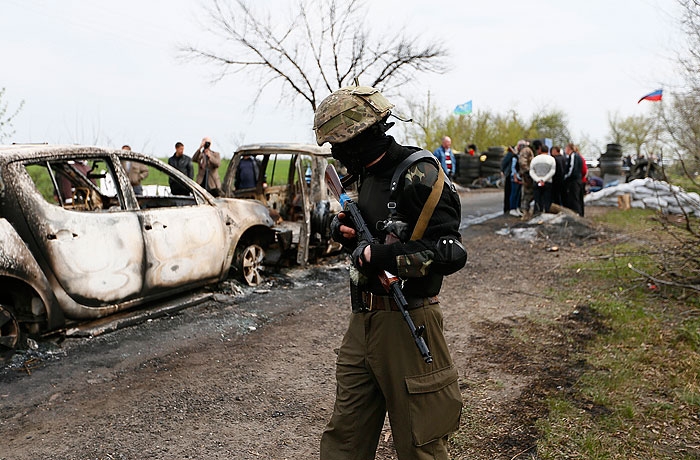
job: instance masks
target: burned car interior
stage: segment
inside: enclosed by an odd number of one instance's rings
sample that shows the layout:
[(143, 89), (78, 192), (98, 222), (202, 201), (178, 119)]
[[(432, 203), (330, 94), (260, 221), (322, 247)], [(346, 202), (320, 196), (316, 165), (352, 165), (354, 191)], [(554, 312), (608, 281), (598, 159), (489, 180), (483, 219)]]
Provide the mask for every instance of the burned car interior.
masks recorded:
[[(118, 193), (114, 168), (108, 158), (97, 158), (81, 159), (77, 158), (45, 161), (38, 163), (29, 163), (25, 166), (37, 188), (47, 202), (75, 211), (118, 211), (127, 209), (124, 196)], [(164, 170), (145, 163), (139, 163), (149, 170), (149, 175), (161, 174), (167, 176), (170, 181), (177, 181), (185, 190), (192, 190), (186, 195), (170, 195), (163, 186), (144, 187), (142, 192), (135, 196), (140, 209), (170, 207), (191, 206), (203, 203), (205, 200), (177, 177)]]
[[(256, 199), (264, 203), (270, 209), (272, 217), (278, 222), (283, 221), (296, 221), (304, 219), (303, 208), (302, 187), (309, 185), (300, 179), (296, 165), (300, 155), (278, 154), (270, 154), (268, 155), (257, 155), (253, 157), (260, 165), (260, 173), (254, 188), (239, 188), (234, 190), (232, 196), (237, 198)], [(302, 163), (309, 167), (311, 160), (308, 156), (301, 158)]]
[[(329, 226), (334, 214), (339, 210), (334, 199), (330, 196), (325, 183), (325, 169), (328, 163), (334, 163), (329, 149), (307, 144), (263, 144), (242, 145), (235, 153), (222, 183), (225, 196), (255, 200), (265, 205), (274, 221), (279, 241), (283, 241), (283, 256), (278, 260), (287, 262), (296, 259), (296, 263), (303, 265), (320, 257), (338, 251), (341, 247), (331, 239)], [(241, 178), (244, 169), (256, 173), (255, 186), (240, 186), (245, 182)], [(253, 159), (255, 163), (242, 166), (243, 162)]]
[(124, 209), (123, 197), (118, 196), (115, 187), (111, 187), (113, 193), (110, 194), (106, 188), (101, 188), (100, 184), (105, 183), (110, 180), (114, 182), (114, 175), (106, 159), (94, 159), (82, 160), (78, 159), (46, 161), (39, 163), (30, 163), (25, 166), (35, 185), (47, 202), (58, 205), (64, 208), (79, 211), (92, 211)]

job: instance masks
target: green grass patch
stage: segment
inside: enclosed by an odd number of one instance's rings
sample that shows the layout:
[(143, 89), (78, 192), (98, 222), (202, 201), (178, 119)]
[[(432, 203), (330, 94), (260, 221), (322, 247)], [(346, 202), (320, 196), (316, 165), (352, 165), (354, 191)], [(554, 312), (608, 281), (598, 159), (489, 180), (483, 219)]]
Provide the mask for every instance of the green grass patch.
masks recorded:
[[(692, 182), (688, 176), (684, 175), (672, 175), (669, 179), (672, 184), (677, 185), (687, 192), (691, 192), (700, 193), (700, 187)], [(696, 183), (698, 182), (696, 178)]]
[[(585, 286), (585, 291), (568, 290), (570, 301), (577, 304), (586, 303), (602, 316), (610, 332), (597, 336), (580, 356), (588, 366), (569, 393), (551, 396), (548, 401), (549, 414), (536, 422), (540, 435), (537, 445), (537, 457), (544, 459), (578, 458), (595, 459), (692, 459), (700, 458), (700, 310), (697, 298), (654, 286), (638, 274), (626, 267), (628, 263), (646, 272), (653, 272), (655, 265), (653, 254), (644, 254), (647, 247), (643, 241), (627, 241), (599, 246), (592, 251), (591, 261), (571, 267), (566, 279), (560, 280), (563, 286), (571, 285), (571, 279), (579, 286)], [(613, 228), (650, 235), (656, 230), (652, 211), (632, 210), (627, 212), (610, 212), (597, 219)]]
[[(142, 185), (162, 185), (166, 186), (169, 185), (167, 175), (155, 168), (151, 167), (149, 170), (149, 175), (142, 181)], [(222, 182), (231, 159), (222, 158), (218, 172)], [(197, 163), (193, 164), (194, 179), (196, 179), (197, 173), (199, 167)], [(161, 158), (160, 160), (167, 164), (168, 158)]]
[(597, 222), (602, 223), (616, 230), (622, 231), (629, 233), (648, 230), (653, 218), (657, 215), (657, 211), (648, 209), (638, 209), (635, 208), (624, 211), (618, 211), (608, 212), (598, 215), (593, 219)]

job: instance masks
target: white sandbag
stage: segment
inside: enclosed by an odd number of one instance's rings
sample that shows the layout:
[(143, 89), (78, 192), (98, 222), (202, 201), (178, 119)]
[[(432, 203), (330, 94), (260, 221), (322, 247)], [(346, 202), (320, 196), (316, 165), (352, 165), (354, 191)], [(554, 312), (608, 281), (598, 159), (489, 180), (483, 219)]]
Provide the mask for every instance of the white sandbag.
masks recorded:
[(654, 208), (655, 209), (668, 207), (669, 206), (669, 202), (661, 197), (657, 197), (648, 197), (641, 200), (648, 206), (653, 206)]
[(651, 190), (644, 187), (637, 187), (639, 188), (635, 188), (631, 195), (636, 198), (637, 197), (640, 199), (648, 197), (651, 197), (656, 195), (656, 191)]
[(626, 193), (631, 193), (635, 190), (636, 186), (632, 183), (625, 183), (614, 187), (610, 187), (610, 189), (616, 193), (618, 195)]
[(672, 189), (668, 183), (660, 181), (650, 181), (646, 183), (645, 184), (645, 188), (652, 190), (654, 190), (664, 192), (668, 192)]

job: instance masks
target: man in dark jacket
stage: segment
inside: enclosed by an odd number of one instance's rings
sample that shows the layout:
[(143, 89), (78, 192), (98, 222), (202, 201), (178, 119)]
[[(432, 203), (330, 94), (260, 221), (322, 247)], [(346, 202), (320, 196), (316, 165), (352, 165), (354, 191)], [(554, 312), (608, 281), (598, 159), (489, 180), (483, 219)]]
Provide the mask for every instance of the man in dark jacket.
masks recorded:
[(260, 162), (251, 155), (245, 155), (241, 157), (237, 168), (234, 181), (234, 187), (236, 190), (243, 189), (255, 188), (259, 179), (261, 166)]
[[(192, 179), (194, 175), (193, 170), (192, 161), (190, 157), (184, 154), (184, 144), (178, 141), (175, 145), (175, 152), (168, 160), (168, 164), (178, 170), (189, 178)], [(189, 195), (190, 191), (180, 182), (170, 177), (169, 182), (171, 193), (173, 195)]]
[[(458, 428), (462, 403), (455, 369), (443, 335), (441, 310), (438, 298), (444, 276), (461, 269), (467, 260), (459, 232), (460, 214), (460, 199), (431, 152), (404, 167), (403, 160), (421, 149), (401, 146), (385, 133), (394, 123), (386, 123), (392, 106), (374, 87), (350, 86), (336, 91), (321, 102), (315, 114), (314, 127), (318, 144), (331, 143), (333, 157), (347, 167), (349, 173), (359, 180), (358, 206), (374, 237), (374, 241), (359, 241), (350, 220), (341, 212), (331, 225), (333, 237), (351, 253), (351, 299), (353, 314), (338, 354), (336, 375), (337, 391), (334, 411), (321, 440), (321, 460), (373, 459), (387, 410), (399, 459), (447, 459), (446, 436)], [(403, 291), (409, 303), (408, 311), (415, 324), (426, 326), (424, 336), (434, 359), (430, 365), (423, 360), (397, 306), (381, 284), (378, 275), (384, 269), (404, 280)], [(437, 202), (421, 235), (413, 234), (433, 187), (438, 187)], [(392, 233), (382, 230), (389, 219), (405, 224), (405, 230)], [(400, 176), (396, 184), (392, 180), (399, 169)]]
[(564, 188), (563, 181), (566, 168), (566, 164), (567, 160), (566, 156), (562, 155), (561, 150), (559, 146), (552, 146), (551, 153), (555, 160), (556, 166), (555, 174), (552, 181), (552, 203), (563, 207), (563, 197), (564, 193), (563, 186)]
[(508, 214), (511, 208), (510, 205), (510, 198), (512, 185), (511, 178), (511, 174), (512, 160), (515, 154), (513, 147), (508, 147), (508, 151), (502, 160), (500, 166), (502, 175), (504, 179), (504, 197), (503, 210), (504, 214)]
[(565, 146), (565, 154), (567, 158), (566, 168), (563, 181), (564, 186), (563, 205), (580, 215), (583, 216), (583, 194), (584, 190), (582, 181), (583, 175), (583, 159), (576, 151), (575, 145), (570, 143)]

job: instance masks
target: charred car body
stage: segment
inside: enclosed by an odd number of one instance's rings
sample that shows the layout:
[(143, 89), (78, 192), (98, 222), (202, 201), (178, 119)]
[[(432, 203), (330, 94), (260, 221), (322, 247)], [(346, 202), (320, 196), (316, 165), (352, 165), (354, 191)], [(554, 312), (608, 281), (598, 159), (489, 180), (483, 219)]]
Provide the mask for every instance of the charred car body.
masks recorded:
[[(325, 179), (325, 170), (329, 162), (334, 162), (329, 148), (306, 144), (280, 143), (242, 145), (235, 153), (227, 170), (222, 186), (225, 197), (230, 197), (256, 200), (265, 205), (274, 219), (279, 241), (284, 242), (275, 248), (270, 248), (265, 257), (266, 263), (293, 260), (302, 266), (319, 257), (340, 250), (340, 245), (332, 240), (330, 234), (330, 223), (333, 217), (340, 209), (338, 204), (329, 194)], [(252, 181), (240, 180), (245, 167), (256, 175)], [(246, 161), (250, 164), (243, 166)]]
[[(257, 276), (257, 266), (263, 261), (259, 248), (274, 244), (275, 234), (268, 210), (258, 202), (213, 197), (186, 176), (158, 160), (134, 152), (79, 146), (15, 145), (0, 147), (0, 351), (14, 350), (23, 331), (36, 334), (62, 327), (72, 322), (99, 318), (149, 302), (224, 279), (232, 266), (243, 276)], [(151, 175), (163, 174), (182, 185), (187, 195), (135, 194), (127, 172), (134, 162), (148, 169)]]

